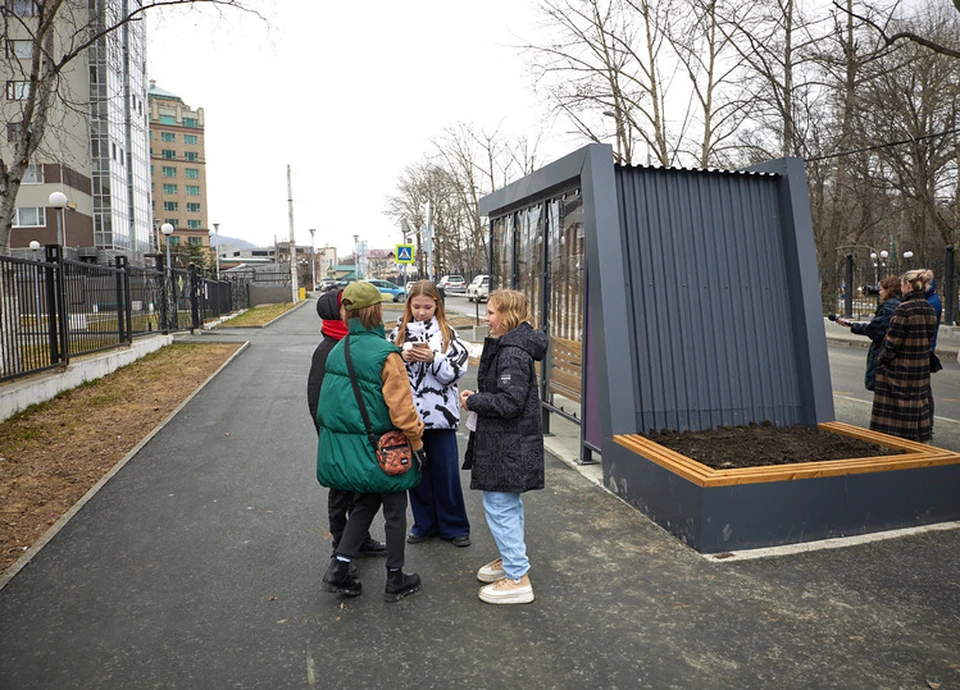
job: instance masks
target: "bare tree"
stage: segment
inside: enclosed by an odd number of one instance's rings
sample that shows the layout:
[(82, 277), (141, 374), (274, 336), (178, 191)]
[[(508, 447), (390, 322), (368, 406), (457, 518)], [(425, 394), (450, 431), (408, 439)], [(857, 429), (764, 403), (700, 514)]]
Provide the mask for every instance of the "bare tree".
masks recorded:
[[(936, 53), (960, 60), (960, 50), (955, 43), (944, 43), (929, 35), (917, 32), (920, 30), (906, 28), (901, 25), (891, 28), (891, 24), (900, 8), (899, 1), (891, 7), (885, 10), (881, 17), (881, 10), (876, 6), (867, 4), (866, 9), (871, 16), (865, 16), (854, 12), (852, 7), (847, 4), (835, 3), (839, 8), (871, 26), (879, 35), (888, 48), (900, 41), (910, 41)], [(952, 0), (953, 7), (960, 13), (960, 0)]]
[[(125, 14), (120, 11), (120, 4), (90, 4), (73, 0), (9, 0), (0, 16), (4, 38), (16, 37), (23, 50), (14, 50), (12, 57), (0, 62), (0, 75), (7, 88), (5, 116), (9, 124), (8, 138), (13, 140), (9, 153), (0, 157), (0, 255), (8, 255), (18, 193), (28, 166), (42, 147), (53, 148), (52, 137), (73, 136), (68, 128), (52, 126), (51, 119), (58, 112), (83, 113), (86, 101), (83, 95), (70, 93), (66, 87), (68, 71), (77, 69), (78, 59), (94, 44), (132, 22), (141, 20), (146, 12), (161, 8), (204, 4), (256, 13), (238, 0), (156, 0), (144, 2), (138, 6), (132, 3)], [(11, 102), (17, 107), (15, 116), (9, 109)]]

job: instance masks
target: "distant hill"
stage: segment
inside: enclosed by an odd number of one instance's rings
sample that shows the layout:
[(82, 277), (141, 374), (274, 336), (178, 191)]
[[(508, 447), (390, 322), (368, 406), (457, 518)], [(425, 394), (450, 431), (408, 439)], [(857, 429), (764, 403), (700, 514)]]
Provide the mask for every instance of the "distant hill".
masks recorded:
[(210, 238), (214, 247), (221, 245), (230, 245), (236, 249), (253, 248), (259, 245), (237, 238), (230, 237), (222, 235), (219, 238), (219, 245), (216, 241), (216, 235)]

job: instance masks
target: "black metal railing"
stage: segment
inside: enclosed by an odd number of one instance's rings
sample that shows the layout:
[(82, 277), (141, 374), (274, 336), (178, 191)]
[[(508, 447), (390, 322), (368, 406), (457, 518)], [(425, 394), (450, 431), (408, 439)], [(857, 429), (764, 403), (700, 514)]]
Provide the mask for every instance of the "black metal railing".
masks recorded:
[(219, 281), (205, 275), (195, 266), (167, 271), (160, 256), (155, 267), (128, 266), (126, 257), (117, 256), (113, 267), (64, 259), (59, 245), (47, 245), (43, 260), (0, 257), (0, 382), (43, 370), (66, 365), (72, 357), (130, 344), (134, 337), (157, 332), (201, 328), (205, 322), (249, 305), (247, 282), (243, 278)]

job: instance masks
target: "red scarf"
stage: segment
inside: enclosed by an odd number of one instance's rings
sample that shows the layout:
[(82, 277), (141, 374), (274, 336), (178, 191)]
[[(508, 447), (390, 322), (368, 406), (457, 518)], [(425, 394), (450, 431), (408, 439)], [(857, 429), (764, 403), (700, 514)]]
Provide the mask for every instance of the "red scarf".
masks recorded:
[[(348, 333), (348, 329), (345, 323), (341, 320), (330, 320), (322, 319), (321, 332), (325, 337), (329, 337), (338, 341), (345, 337)], [(339, 290), (337, 297), (338, 308), (341, 306), (343, 290)]]

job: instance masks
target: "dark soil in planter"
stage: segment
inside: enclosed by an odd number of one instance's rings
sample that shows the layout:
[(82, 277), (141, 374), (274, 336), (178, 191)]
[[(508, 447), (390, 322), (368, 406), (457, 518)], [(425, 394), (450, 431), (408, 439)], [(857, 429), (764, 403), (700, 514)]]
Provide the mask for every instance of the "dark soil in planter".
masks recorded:
[(665, 430), (644, 434), (650, 440), (715, 469), (726, 469), (887, 455), (897, 455), (903, 452), (860, 440), (802, 425), (778, 427), (768, 422), (696, 432), (689, 431), (681, 432)]

